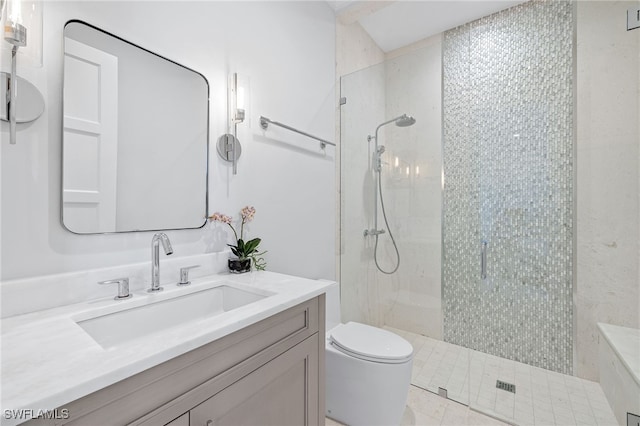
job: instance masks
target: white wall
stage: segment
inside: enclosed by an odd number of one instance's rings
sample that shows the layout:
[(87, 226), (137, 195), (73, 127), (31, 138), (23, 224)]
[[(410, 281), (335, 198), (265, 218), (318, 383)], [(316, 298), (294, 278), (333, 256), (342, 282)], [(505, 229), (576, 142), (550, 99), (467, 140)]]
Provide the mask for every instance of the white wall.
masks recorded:
[(638, 2), (601, 1), (597, 2), (578, 2), (577, 57), (577, 289), (576, 297), (577, 340), (577, 360), (574, 373), (581, 377), (598, 380), (598, 335), (597, 322), (640, 328), (640, 288), (638, 250), (640, 219), (639, 155), (640, 141), (640, 30), (626, 31), (625, 19), (626, 10)]
[[(304, 137), (271, 128), (263, 133), (257, 118), (262, 115), (332, 140), (334, 129), (334, 91), (335, 25), (333, 12), (325, 2), (44, 2), (44, 66), (40, 69), (18, 66), (18, 72), (37, 86), (44, 95), (46, 108), (42, 117), (32, 124), (19, 126), (17, 145), (8, 145), (8, 125), (3, 122), (1, 128), (2, 182), (2, 252), (2, 280), (148, 261), (152, 232), (109, 235), (74, 235), (62, 228), (60, 217), (63, 26), (69, 19), (81, 19), (202, 73), (210, 82), (210, 212), (219, 211), (235, 216), (244, 205), (254, 205), (257, 210), (255, 221), (247, 228), (250, 237), (262, 237), (270, 270), (314, 278), (334, 278), (334, 149), (329, 147), (322, 153), (316, 143)], [(247, 124), (239, 127), (239, 136), (244, 148), (236, 176), (231, 175), (228, 163), (219, 160), (214, 146), (218, 136), (226, 132), (227, 77), (233, 71), (250, 78), (251, 101)], [(208, 224), (203, 229), (167, 232), (172, 241), (175, 257), (224, 250), (230, 234), (225, 228)], [(2, 70), (8, 70), (7, 57), (2, 56)]]

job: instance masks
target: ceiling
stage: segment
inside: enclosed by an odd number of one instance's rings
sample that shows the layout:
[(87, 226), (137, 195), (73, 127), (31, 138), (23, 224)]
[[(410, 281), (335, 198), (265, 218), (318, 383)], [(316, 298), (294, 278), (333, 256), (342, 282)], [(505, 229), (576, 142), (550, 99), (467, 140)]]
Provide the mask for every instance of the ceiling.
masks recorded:
[(343, 24), (359, 23), (384, 52), (388, 52), (452, 28), (524, 2), (523, 0), (409, 0), (387, 1), (364, 0), (360, 1), (327, 1), (336, 12), (337, 17)]

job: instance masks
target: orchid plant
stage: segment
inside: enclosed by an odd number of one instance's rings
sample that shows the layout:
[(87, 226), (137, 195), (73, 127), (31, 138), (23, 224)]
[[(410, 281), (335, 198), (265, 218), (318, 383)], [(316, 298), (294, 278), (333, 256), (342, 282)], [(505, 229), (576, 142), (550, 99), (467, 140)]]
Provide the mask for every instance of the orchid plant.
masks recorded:
[(217, 212), (209, 216), (209, 220), (223, 223), (228, 225), (234, 233), (236, 245), (227, 244), (231, 250), (240, 260), (247, 259), (251, 259), (256, 270), (265, 270), (266, 266), (266, 262), (262, 256), (267, 251), (259, 252), (258, 247), (261, 241), (261, 238), (255, 238), (248, 241), (244, 241), (244, 225), (252, 221), (256, 212), (255, 208), (251, 206), (246, 206), (240, 210), (241, 219), (240, 228), (240, 237), (232, 224), (233, 220), (232, 217)]

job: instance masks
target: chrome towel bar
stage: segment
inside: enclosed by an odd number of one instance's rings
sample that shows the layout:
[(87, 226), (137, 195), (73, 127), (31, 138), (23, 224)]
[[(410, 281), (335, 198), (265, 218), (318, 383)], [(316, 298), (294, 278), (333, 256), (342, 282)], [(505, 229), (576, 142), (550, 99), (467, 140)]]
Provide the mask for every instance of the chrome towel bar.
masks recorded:
[(320, 142), (321, 149), (324, 149), (328, 143), (328, 145), (337, 146), (333, 143), (305, 132), (289, 126), (269, 119), (261, 115), (260, 120), (260, 125), (263, 129), (267, 130), (269, 123), (286, 129), (303, 135), (316, 140)]

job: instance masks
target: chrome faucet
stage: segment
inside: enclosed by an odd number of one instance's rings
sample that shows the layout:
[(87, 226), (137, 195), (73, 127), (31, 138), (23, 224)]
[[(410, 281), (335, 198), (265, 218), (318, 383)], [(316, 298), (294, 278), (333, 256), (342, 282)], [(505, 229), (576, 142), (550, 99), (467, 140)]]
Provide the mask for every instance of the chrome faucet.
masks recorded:
[(153, 236), (152, 243), (152, 259), (151, 282), (151, 288), (147, 291), (151, 293), (162, 291), (163, 287), (160, 287), (160, 276), (159, 253), (159, 245), (161, 241), (166, 255), (170, 255), (174, 252), (168, 237), (165, 233), (157, 233)]

